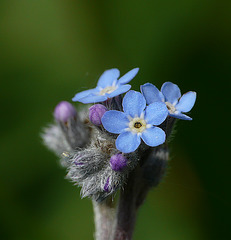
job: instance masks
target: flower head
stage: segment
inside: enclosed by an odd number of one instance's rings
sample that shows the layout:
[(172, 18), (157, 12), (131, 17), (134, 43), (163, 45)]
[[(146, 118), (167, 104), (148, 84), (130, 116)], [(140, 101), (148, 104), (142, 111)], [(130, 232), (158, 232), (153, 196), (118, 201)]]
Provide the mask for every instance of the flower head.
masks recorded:
[(124, 112), (114, 110), (108, 111), (104, 114), (101, 120), (104, 127), (107, 131), (116, 134), (120, 134), (116, 140), (116, 148), (120, 151), (124, 153), (128, 153), (133, 152), (138, 148), (141, 142), (141, 139), (149, 146), (155, 147), (165, 142), (165, 132), (160, 128), (156, 126), (161, 124), (166, 118), (168, 114), (167, 108), (165, 104), (161, 102), (155, 102), (146, 107), (146, 101), (142, 94), (138, 92), (132, 90), (127, 93), (124, 97), (122, 102)]
[(115, 68), (109, 70), (107, 70), (101, 75), (98, 81), (96, 88), (87, 90), (76, 94), (72, 100), (74, 101), (78, 101), (86, 104), (89, 103), (105, 102), (108, 98), (112, 98), (128, 91), (131, 87), (131, 85), (127, 84), (129, 82), (135, 77), (139, 70), (139, 68), (134, 68), (119, 79), (118, 79), (120, 74), (119, 70)]
[(193, 119), (184, 114), (182, 114), (188, 112), (191, 110), (195, 103), (196, 97), (196, 92), (190, 91), (181, 96), (181, 92), (178, 86), (177, 85), (170, 82), (165, 82), (162, 86), (160, 91), (152, 84), (151, 83), (147, 83), (141, 86), (141, 91), (145, 98), (147, 102), (147, 104), (151, 104), (155, 102), (161, 101), (165, 103), (168, 109), (169, 113), (169, 115), (175, 118), (177, 118), (185, 120), (191, 120)]

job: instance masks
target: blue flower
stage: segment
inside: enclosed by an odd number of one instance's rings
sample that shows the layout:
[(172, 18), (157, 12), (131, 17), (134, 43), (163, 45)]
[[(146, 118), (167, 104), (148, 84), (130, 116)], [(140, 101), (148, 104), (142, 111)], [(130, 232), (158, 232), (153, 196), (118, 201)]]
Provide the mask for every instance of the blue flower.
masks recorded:
[(135, 77), (139, 70), (139, 68), (135, 68), (130, 71), (123, 76), (118, 80), (120, 73), (118, 69), (114, 68), (113, 69), (107, 70), (101, 75), (98, 81), (96, 88), (87, 90), (76, 94), (72, 100), (74, 101), (78, 101), (86, 104), (89, 103), (94, 103), (106, 101), (108, 98), (112, 98), (128, 91), (131, 87), (131, 85), (127, 84), (129, 82)]
[(101, 120), (104, 127), (107, 131), (116, 134), (120, 134), (116, 140), (116, 148), (120, 151), (124, 153), (129, 153), (135, 151), (141, 143), (141, 139), (149, 146), (154, 147), (159, 145), (165, 142), (166, 135), (164, 131), (160, 128), (156, 126), (161, 124), (166, 118), (168, 114), (167, 106), (162, 102), (157, 102), (153, 103), (146, 107), (146, 101), (142, 94), (138, 92), (131, 90), (124, 96), (122, 104), (124, 112), (114, 110), (108, 111), (104, 114)]
[(152, 83), (147, 83), (141, 86), (141, 91), (145, 98), (147, 102), (147, 104), (151, 104), (155, 102), (160, 101), (165, 102), (169, 112), (169, 115), (175, 118), (177, 118), (185, 120), (191, 120), (193, 119), (182, 113), (184, 113), (189, 112), (192, 108), (194, 106), (196, 98), (196, 92), (190, 91), (181, 96), (181, 93), (179, 88), (177, 85), (170, 82), (166, 82), (162, 85), (161, 89), (161, 93)]

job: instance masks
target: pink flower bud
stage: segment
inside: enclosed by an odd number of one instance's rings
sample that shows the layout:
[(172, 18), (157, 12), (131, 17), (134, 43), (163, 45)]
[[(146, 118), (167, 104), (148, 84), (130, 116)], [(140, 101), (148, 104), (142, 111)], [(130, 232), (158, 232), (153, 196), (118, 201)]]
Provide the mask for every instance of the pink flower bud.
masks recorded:
[(63, 101), (59, 103), (56, 107), (54, 111), (54, 116), (57, 121), (66, 122), (68, 121), (68, 119), (76, 117), (77, 113), (75, 108), (70, 103), (66, 101)]
[(101, 104), (96, 104), (92, 106), (89, 109), (89, 118), (92, 123), (97, 126), (103, 125), (102, 124), (101, 119), (105, 112), (109, 110), (103, 105)]

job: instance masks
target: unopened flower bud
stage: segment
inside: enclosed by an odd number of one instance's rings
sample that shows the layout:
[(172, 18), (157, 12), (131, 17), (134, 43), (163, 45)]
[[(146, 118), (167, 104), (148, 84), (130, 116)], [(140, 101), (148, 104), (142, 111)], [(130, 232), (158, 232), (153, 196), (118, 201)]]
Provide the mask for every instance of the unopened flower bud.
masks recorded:
[(92, 106), (89, 109), (89, 118), (92, 123), (97, 126), (103, 125), (102, 124), (101, 119), (105, 112), (109, 110), (103, 105), (101, 104), (96, 104)]
[(63, 101), (59, 103), (56, 107), (54, 111), (54, 116), (57, 121), (66, 122), (68, 121), (68, 119), (76, 117), (77, 113), (75, 108), (70, 103), (66, 101)]
[(82, 147), (87, 143), (88, 139), (88, 131), (81, 120), (76, 110), (73, 105), (66, 101), (61, 101), (56, 107), (54, 111), (54, 116), (66, 139), (72, 149), (75, 149), (79, 147)]
[(115, 154), (117, 155), (113, 155), (110, 160), (110, 165), (112, 169), (112, 170), (117, 171), (122, 171), (127, 165), (127, 161), (126, 157), (121, 154)]

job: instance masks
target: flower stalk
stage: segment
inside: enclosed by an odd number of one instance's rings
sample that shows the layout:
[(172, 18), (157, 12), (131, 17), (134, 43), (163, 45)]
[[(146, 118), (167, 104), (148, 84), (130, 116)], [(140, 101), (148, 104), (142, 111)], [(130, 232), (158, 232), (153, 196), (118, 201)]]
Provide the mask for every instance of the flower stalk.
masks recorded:
[(139, 173), (140, 169), (136, 168), (130, 175), (125, 186), (123, 190), (120, 191), (120, 195), (119, 200), (117, 214), (116, 222), (116, 226), (113, 240), (131, 240), (132, 238), (133, 233), (135, 225), (136, 219), (137, 206), (136, 205), (137, 193), (136, 189), (137, 185), (137, 178), (136, 178)]
[(94, 238), (95, 236), (95, 240), (108, 240), (111, 238), (113, 229), (115, 214), (115, 206), (113, 205), (112, 198), (109, 197), (108, 199), (100, 203), (96, 202), (97, 201), (92, 201), (93, 205), (94, 213), (95, 231)]

